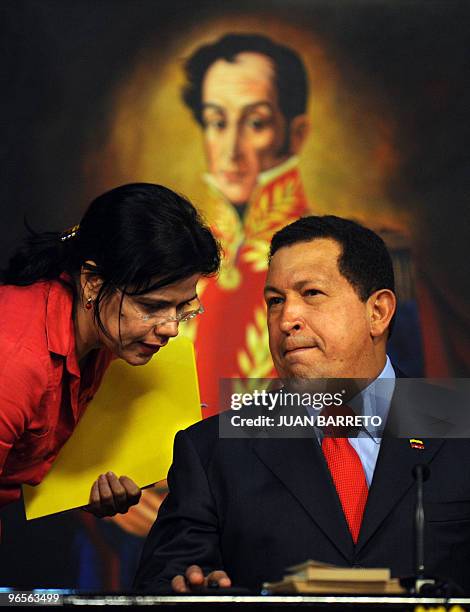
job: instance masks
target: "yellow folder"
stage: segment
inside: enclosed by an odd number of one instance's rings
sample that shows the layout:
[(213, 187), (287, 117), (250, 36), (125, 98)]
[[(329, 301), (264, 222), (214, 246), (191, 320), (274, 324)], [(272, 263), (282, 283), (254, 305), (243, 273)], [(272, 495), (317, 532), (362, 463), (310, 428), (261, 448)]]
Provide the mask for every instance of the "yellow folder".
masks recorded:
[(157, 482), (165, 478), (171, 463), (173, 442), (176, 432), (202, 419), (193, 345), (189, 339), (179, 336), (158, 352), (148, 364), (139, 367), (131, 366), (121, 360), (114, 361), (107, 371), (100, 389), (88, 407), (71, 437), (64, 446), (51, 469), (41, 484), (35, 487), (24, 485), (23, 490), (27, 520), (83, 506), (88, 503), (92, 485), (99, 475), (109, 471), (130, 477), (141, 487)]

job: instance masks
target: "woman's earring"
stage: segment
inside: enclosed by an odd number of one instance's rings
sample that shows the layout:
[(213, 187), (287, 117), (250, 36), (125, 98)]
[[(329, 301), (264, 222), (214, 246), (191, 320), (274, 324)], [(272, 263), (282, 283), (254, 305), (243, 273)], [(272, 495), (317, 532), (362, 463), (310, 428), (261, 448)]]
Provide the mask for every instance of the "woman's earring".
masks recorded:
[(85, 307), (87, 310), (91, 310), (93, 305), (93, 298), (89, 296), (86, 302)]

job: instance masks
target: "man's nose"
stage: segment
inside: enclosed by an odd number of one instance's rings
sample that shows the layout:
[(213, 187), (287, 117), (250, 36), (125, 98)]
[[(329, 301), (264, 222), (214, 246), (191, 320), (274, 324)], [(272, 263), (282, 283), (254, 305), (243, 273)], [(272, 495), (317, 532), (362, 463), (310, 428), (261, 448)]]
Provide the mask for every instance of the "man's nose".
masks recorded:
[(240, 126), (236, 124), (232, 124), (227, 127), (225, 137), (225, 153), (228, 160), (234, 161), (238, 160), (241, 154), (241, 139), (242, 135)]
[(280, 316), (279, 327), (282, 332), (289, 333), (293, 331), (302, 329), (305, 325), (301, 304), (297, 300), (291, 299), (284, 302), (282, 311)]

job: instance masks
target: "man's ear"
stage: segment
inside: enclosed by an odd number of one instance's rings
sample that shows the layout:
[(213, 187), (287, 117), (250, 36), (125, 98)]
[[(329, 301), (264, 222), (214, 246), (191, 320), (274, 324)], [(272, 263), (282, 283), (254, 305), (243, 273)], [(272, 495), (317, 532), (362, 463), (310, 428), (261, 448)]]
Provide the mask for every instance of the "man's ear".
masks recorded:
[(93, 301), (95, 299), (103, 282), (102, 278), (93, 272), (93, 268), (96, 268), (96, 263), (91, 260), (87, 260), (84, 265), (82, 265), (80, 273), (80, 285), (83, 296), (87, 301), (90, 297)]
[(310, 129), (310, 121), (306, 114), (298, 115), (291, 120), (289, 127), (289, 151), (291, 155), (296, 155), (300, 152), (309, 133)]
[(367, 302), (370, 326), (370, 333), (373, 338), (378, 338), (386, 332), (390, 324), (390, 322), (396, 310), (396, 296), (390, 289), (382, 289), (375, 292), (369, 296)]

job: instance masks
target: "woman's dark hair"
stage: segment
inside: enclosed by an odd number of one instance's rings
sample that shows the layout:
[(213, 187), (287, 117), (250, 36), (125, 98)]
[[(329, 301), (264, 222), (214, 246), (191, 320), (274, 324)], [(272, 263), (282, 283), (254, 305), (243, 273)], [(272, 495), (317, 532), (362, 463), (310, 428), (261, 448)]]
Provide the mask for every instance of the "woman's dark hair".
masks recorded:
[(217, 273), (220, 263), (220, 247), (211, 232), (194, 207), (188, 200), (163, 186), (145, 183), (135, 183), (121, 186), (104, 193), (91, 202), (80, 223), (75, 235), (71, 231), (37, 233), (28, 228), (30, 234), (23, 245), (12, 257), (7, 268), (2, 272), (1, 279), (3, 284), (28, 285), (38, 281), (57, 278), (64, 272), (77, 279), (82, 268), (92, 276), (98, 276), (103, 280), (95, 304), (95, 316), (100, 326), (104, 330), (99, 315), (99, 304), (118, 288), (130, 295), (141, 294), (189, 277), (197, 273), (207, 276)]

